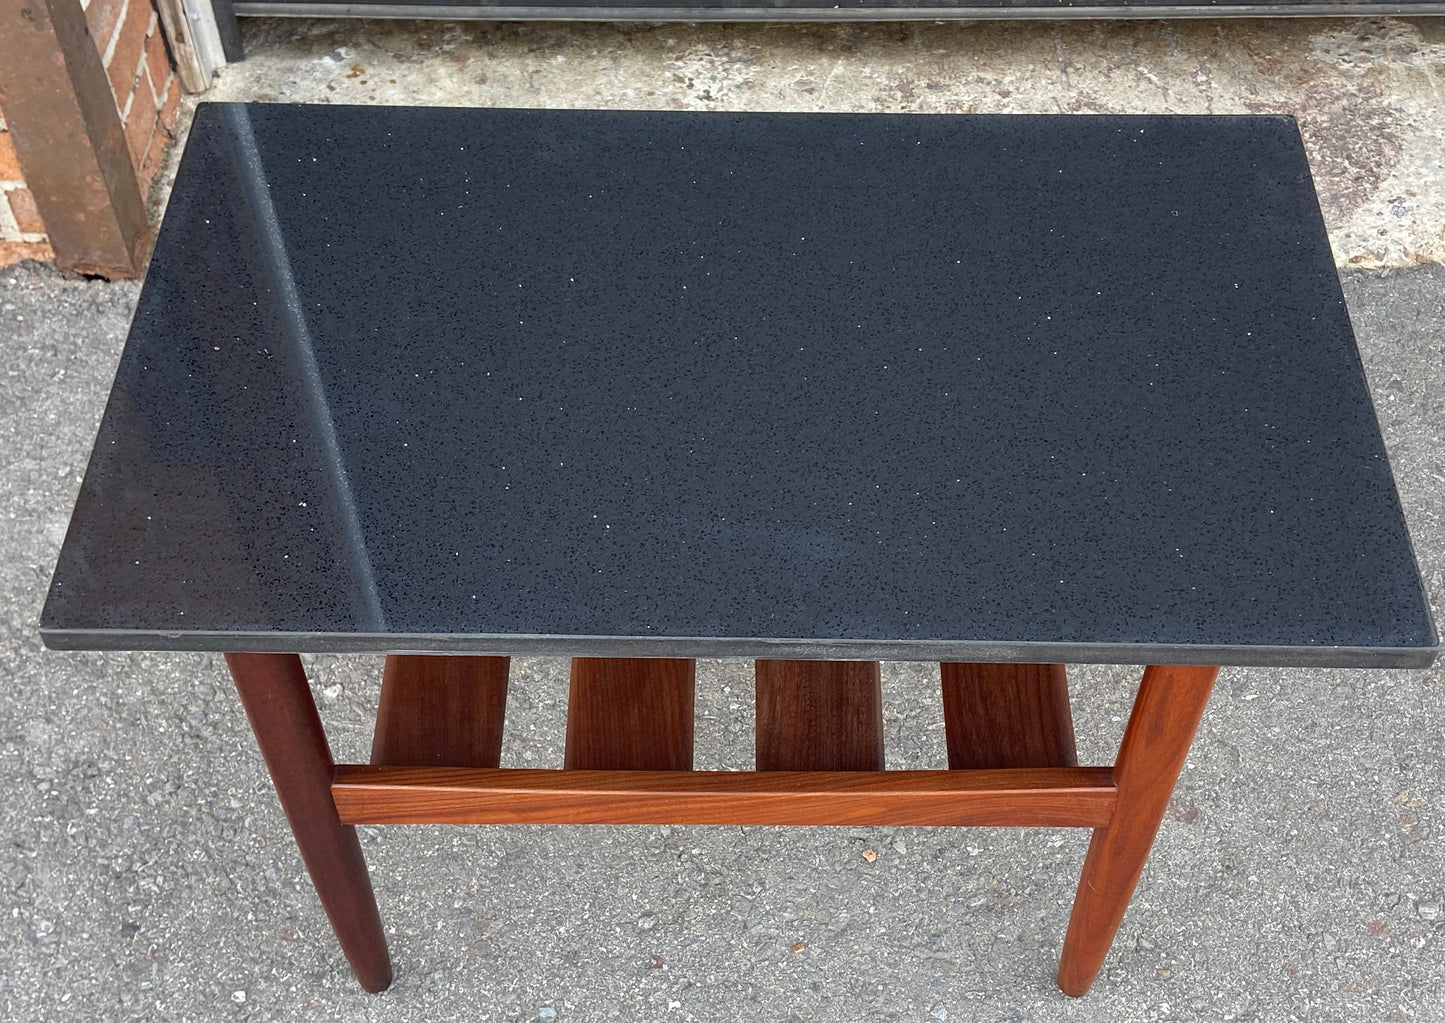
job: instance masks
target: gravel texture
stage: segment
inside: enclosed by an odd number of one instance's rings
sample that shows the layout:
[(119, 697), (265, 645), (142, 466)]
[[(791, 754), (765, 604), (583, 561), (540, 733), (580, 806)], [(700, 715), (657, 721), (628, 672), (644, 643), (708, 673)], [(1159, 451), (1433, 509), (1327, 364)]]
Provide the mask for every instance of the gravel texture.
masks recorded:
[[(0, 1018), (19, 1020), (730, 1020), (1428, 1020), (1445, 1018), (1445, 840), (1442, 836), (1445, 666), (1419, 671), (1225, 670), (1142, 883), (1094, 992), (1067, 1000), (1051, 979), (1088, 835), (1060, 830), (493, 827), (361, 829), (398, 971), (392, 990), (368, 997), (352, 981), (306, 878), (219, 656), (45, 652), (35, 625), (138, 287), (64, 281), (50, 269), (26, 264), (0, 272), (0, 444), (6, 499), (0, 522), (0, 769)], [(1445, 267), (1347, 277), (1347, 295), (1437, 619), (1445, 580)], [(515, 662), (504, 765), (560, 766), (566, 661), (528, 658)], [(745, 767), (751, 759), (750, 677), (745, 662), (703, 662), (699, 668), (698, 767)], [(380, 680), (378, 658), (309, 658), (315, 692), (339, 760), (364, 760)], [(945, 756), (932, 666), (886, 666), (889, 767), (941, 767)], [(1129, 670), (1086, 666), (1072, 674), (1082, 761), (1107, 763), (1121, 734), (1136, 676)]]

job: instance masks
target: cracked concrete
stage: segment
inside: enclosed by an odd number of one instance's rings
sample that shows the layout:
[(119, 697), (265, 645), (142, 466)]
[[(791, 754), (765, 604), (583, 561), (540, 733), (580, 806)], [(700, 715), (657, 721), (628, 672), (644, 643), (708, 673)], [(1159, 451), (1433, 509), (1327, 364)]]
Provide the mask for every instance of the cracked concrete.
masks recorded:
[(1279, 21), (978, 22), (827, 25), (467, 23), (277, 20), (245, 22), (249, 59), (223, 69), (208, 99), (300, 102), (675, 109), (971, 112), (1291, 113), (1300, 120), (1337, 263), (1348, 268), (1390, 268), (1445, 260), (1445, 20), (1311, 19)]

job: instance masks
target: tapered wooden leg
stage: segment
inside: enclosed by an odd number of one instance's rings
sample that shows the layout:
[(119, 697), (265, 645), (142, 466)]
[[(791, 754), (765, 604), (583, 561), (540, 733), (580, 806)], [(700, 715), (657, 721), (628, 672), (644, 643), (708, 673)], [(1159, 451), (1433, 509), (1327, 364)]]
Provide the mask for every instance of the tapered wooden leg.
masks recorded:
[(1113, 771), (1118, 800), (1109, 825), (1094, 829), (1065, 939), (1058, 976), (1059, 986), (1066, 994), (1077, 997), (1087, 992), (1098, 974), (1138, 882), (1199, 723), (1219, 668), (1153, 666), (1146, 668)]
[(572, 770), (688, 770), (692, 769), (694, 734), (695, 661), (686, 659), (621, 658), (576, 658), (572, 660), (564, 767)]
[(940, 667), (949, 765), (950, 769), (993, 769), (1077, 766), (1077, 760), (1065, 669), (1063, 664), (985, 663), (943, 662)]
[(362, 987), (371, 992), (383, 991), (392, 981), (392, 968), (366, 865), (353, 827), (341, 824), (330, 792), (335, 766), (299, 657), (288, 654), (231, 653), (226, 660), (304, 862), (343, 951)]
[(510, 658), (501, 657), (429, 655), (389, 655), (386, 660), (370, 763), (378, 765), (435, 766), (497, 768), (500, 762)]
[(880, 669), (877, 661), (831, 661), (757, 660), (756, 665), (756, 766), (758, 771), (847, 771), (882, 770), (885, 764)]

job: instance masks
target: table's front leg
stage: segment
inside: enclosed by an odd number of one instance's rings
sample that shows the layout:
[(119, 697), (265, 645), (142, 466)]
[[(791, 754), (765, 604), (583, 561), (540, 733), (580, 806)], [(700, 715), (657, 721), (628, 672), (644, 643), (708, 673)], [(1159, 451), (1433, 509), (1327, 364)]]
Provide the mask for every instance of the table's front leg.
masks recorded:
[(333, 760), (300, 659), (295, 654), (227, 653), (226, 661), (308, 871), (344, 953), (363, 989), (376, 993), (391, 985), (392, 971), (387, 946), (366, 865), (353, 826), (340, 824), (331, 792), (334, 772)]
[(1138, 882), (1199, 723), (1219, 669), (1215, 667), (1151, 666), (1145, 670), (1114, 768), (1117, 801), (1109, 825), (1094, 830), (1066, 934), (1058, 977), (1059, 987), (1070, 996), (1086, 994), (1100, 970)]

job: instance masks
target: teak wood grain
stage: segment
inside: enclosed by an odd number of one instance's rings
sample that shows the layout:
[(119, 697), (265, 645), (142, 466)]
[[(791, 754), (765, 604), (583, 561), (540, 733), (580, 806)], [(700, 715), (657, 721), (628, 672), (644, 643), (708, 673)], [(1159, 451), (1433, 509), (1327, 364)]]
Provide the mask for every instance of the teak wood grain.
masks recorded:
[(335, 766), (300, 659), (294, 654), (228, 653), (225, 658), (300, 852), (340, 946), (364, 990), (379, 993), (390, 985), (393, 971), (367, 868), (353, 827), (340, 821), (331, 794)]
[(756, 766), (759, 771), (851, 771), (882, 770), (884, 766), (884, 741), (880, 669), (877, 661), (758, 660), (755, 665), (756, 687)]
[(566, 769), (595, 770), (686, 771), (693, 762), (695, 663), (692, 659), (640, 658), (578, 658), (572, 659), (564, 762)]
[(1084, 864), (1062, 952), (1057, 983), (1066, 994), (1078, 997), (1087, 992), (1100, 970), (1138, 882), (1217, 676), (1218, 667), (1146, 667), (1113, 771), (1118, 797), (1113, 820), (1094, 831)]
[(337, 769), (332, 791), (341, 818), (351, 823), (468, 823), (902, 825), (1100, 826), (1110, 820), (1115, 798), (1110, 768), (1071, 768), (1013, 771), (710, 772), (684, 771), (487, 770), (451, 768), (388, 768), (345, 764)]
[(949, 766), (953, 769), (973, 769), (1075, 766), (1077, 759), (1065, 668), (1063, 664), (989, 663), (944, 662), (940, 665), (943, 705)]
[(391, 655), (386, 658), (370, 763), (381, 765), (495, 767), (499, 766), (510, 661), (507, 657), (412, 655)]

